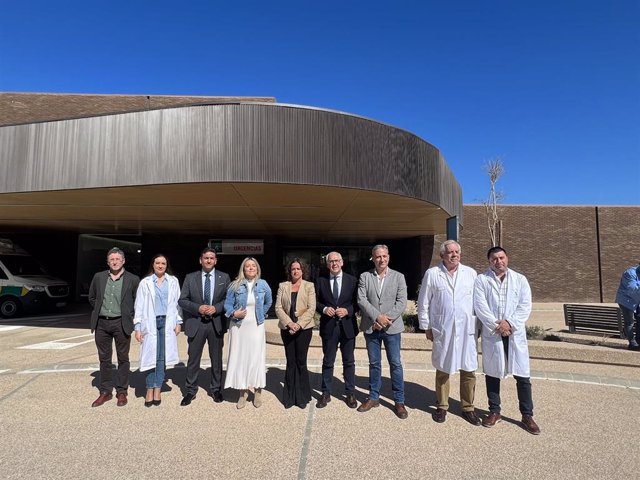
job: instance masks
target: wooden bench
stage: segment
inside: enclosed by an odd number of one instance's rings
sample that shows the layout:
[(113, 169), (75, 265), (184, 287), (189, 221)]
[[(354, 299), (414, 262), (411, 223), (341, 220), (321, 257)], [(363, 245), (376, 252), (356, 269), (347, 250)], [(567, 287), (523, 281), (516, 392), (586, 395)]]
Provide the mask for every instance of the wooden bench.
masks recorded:
[(564, 312), (565, 324), (568, 326), (571, 333), (582, 333), (576, 331), (581, 329), (585, 333), (595, 333), (602, 334), (611, 333), (618, 334), (620, 338), (624, 338), (622, 313), (619, 307), (595, 305), (573, 304), (564, 304)]

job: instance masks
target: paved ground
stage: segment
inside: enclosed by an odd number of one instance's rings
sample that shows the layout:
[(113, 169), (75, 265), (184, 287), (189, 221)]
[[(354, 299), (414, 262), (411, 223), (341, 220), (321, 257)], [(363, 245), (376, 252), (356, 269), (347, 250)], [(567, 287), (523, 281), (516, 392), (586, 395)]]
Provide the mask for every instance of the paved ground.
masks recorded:
[[(242, 410), (235, 409), (236, 392), (225, 391), (225, 403), (215, 405), (202, 389), (190, 407), (179, 407), (185, 371), (183, 365), (170, 370), (161, 407), (143, 408), (144, 377), (134, 370), (128, 406), (120, 408), (112, 401), (97, 409), (89, 406), (96, 396), (97, 357), (85, 314), (73, 316), (0, 322), (0, 470), (3, 478), (227, 478), (316, 479), (349, 476), (355, 478), (636, 478), (640, 401), (639, 353), (626, 351), (622, 346), (572, 345), (561, 356), (579, 361), (538, 359), (532, 361), (536, 419), (543, 430), (541, 436), (532, 436), (520, 428), (514, 380), (506, 380), (503, 390), (503, 414), (508, 418), (492, 429), (470, 426), (459, 417), (457, 382), (453, 383), (451, 412), (445, 425), (432, 422), (434, 373), (421, 336), (407, 336), (405, 342), (415, 349), (403, 351), (409, 419), (402, 421), (393, 416), (389, 381), (384, 380), (382, 406), (365, 414), (348, 409), (339, 397), (344, 385), (336, 379), (334, 399), (327, 408), (285, 409), (278, 400), (282, 388), (284, 356), (281, 345), (268, 345), (268, 382), (264, 405), (259, 410), (250, 405)], [(366, 351), (357, 349), (357, 381), (359, 401), (367, 395)], [(311, 381), (317, 396), (320, 383), (321, 350), (316, 346), (310, 350)], [(476, 397), (480, 413), (486, 413), (486, 397), (483, 378), (480, 374)], [(550, 314), (544, 328), (561, 330), (556, 314)], [(186, 361), (186, 339), (180, 336), (181, 358)], [(275, 322), (268, 322), (268, 331), (275, 331)], [(134, 344), (131, 359), (137, 359), (137, 348)], [(538, 305), (539, 311), (554, 307)], [(616, 362), (607, 362), (613, 352)]]

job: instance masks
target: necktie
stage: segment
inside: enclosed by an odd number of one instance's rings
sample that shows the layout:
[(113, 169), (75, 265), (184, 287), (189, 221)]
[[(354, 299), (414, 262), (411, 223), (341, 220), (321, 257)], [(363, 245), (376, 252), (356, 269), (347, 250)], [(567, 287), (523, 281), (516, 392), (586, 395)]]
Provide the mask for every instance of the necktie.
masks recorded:
[(332, 292), (335, 302), (337, 303), (339, 296), (338, 280), (337, 282), (338, 277), (337, 276), (333, 276), (332, 279), (333, 279), (333, 283)]
[(212, 304), (211, 303), (211, 285), (210, 278), (211, 274), (206, 272), (205, 276), (204, 293), (204, 303), (208, 305)]

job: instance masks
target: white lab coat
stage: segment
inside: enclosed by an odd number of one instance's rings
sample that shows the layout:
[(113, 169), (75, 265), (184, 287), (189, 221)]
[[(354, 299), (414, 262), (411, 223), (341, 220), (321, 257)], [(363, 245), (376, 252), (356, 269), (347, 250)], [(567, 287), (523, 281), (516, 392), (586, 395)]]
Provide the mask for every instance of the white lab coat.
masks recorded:
[(485, 374), (497, 378), (504, 378), (510, 375), (530, 377), (529, 356), (525, 325), (532, 309), (531, 289), (525, 276), (508, 268), (504, 282), (507, 281), (507, 298), (504, 318), (511, 325), (512, 333), (509, 337), (508, 358), (506, 363), (502, 337), (496, 330), (499, 313), (499, 281), (490, 268), (476, 279), (474, 293), (474, 310), (482, 325), (482, 345), (483, 369)]
[(476, 319), (473, 313), (473, 289), (477, 274), (472, 268), (459, 264), (455, 281), (449, 277), (445, 266), (441, 262), (440, 265), (428, 269), (423, 278), (417, 304), (420, 328), (425, 330), (432, 329), (433, 335), (432, 364), (437, 370), (451, 374), (460, 370), (474, 371), (478, 368), (477, 351), (477, 336)]
[[(143, 337), (140, 349), (140, 371), (147, 371), (156, 368), (157, 337), (156, 316), (154, 307), (155, 299), (155, 289), (152, 274), (141, 280), (136, 294), (134, 324), (140, 323)], [(178, 301), (180, 294), (180, 287), (177, 278), (165, 273), (168, 284), (168, 296), (165, 332), (165, 366), (171, 366), (177, 364), (179, 359), (175, 329), (176, 325), (182, 320), (178, 306)]]

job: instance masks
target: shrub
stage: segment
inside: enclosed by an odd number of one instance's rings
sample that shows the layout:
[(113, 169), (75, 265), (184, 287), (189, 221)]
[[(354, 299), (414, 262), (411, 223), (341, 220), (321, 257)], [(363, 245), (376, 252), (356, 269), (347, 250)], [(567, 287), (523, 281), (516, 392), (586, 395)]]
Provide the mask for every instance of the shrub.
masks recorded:
[(539, 326), (526, 326), (526, 333), (527, 339), (538, 340), (544, 339), (545, 335), (545, 331), (543, 327)]

